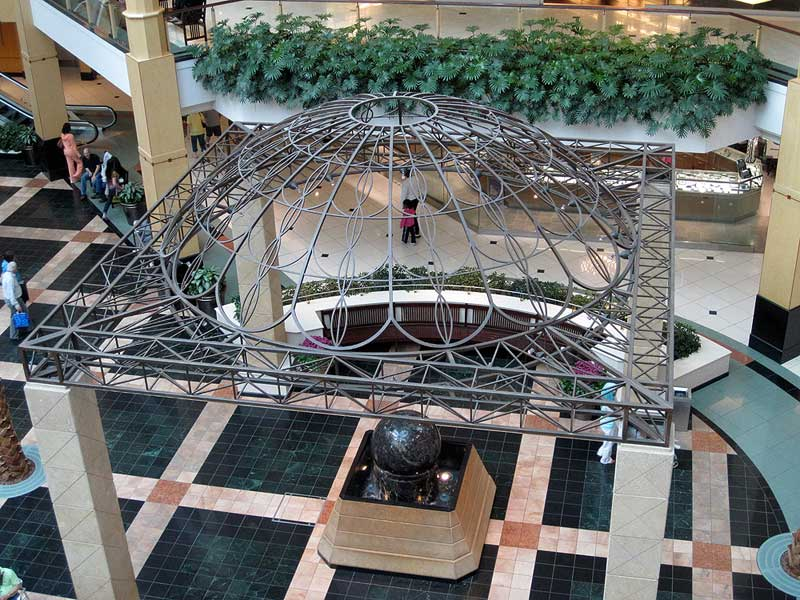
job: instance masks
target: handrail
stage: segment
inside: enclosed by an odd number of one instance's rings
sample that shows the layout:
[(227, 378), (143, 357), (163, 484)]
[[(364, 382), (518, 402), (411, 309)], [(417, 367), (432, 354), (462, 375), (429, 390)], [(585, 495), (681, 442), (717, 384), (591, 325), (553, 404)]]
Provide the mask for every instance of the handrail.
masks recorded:
[[(29, 120), (33, 122), (33, 114), (25, 108), (2, 94), (0, 94), (0, 104), (1, 104), (17, 112)], [(93, 131), (92, 137), (88, 141), (80, 142), (82, 145), (87, 144), (91, 144), (98, 139), (100, 132), (96, 124), (90, 121), (82, 120), (69, 120), (70, 126), (85, 127)]]
[[(116, 112), (111, 106), (105, 105), (74, 105), (70, 104), (65, 106), (68, 111), (92, 110), (103, 111), (107, 111), (111, 113), (111, 119), (109, 123), (101, 125), (93, 124), (103, 130), (113, 127), (117, 122), (118, 116)], [(0, 78), (1, 78), (13, 84), (24, 91), (29, 92), (28, 86), (5, 73), (0, 72)]]
[[(734, 12), (727, 9), (675, 6), (670, 5), (661, 7), (657, 6), (631, 7), (595, 5), (579, 5), (546, 3), (538, 5), (522, 2), (500, 2), (453, 0), (384, 0), (382, 4), (396, 4), (406, 6), (455, 6), (473, 8), (510, 8), (571, 11), (578, 10), (593, 12), (599, 11), (648, 13), (663, 14), (725, 16), (743, 19), (765, 27), (769, 27), (793, 35), (800, 36), (799, 32), (752, 17), (741, 12)], [(221, 0), (214, 2), (207, 2), (202, 5), (177, 9), (171, 8), (165, 9), (165, 15), (177, 15), (187, 12), (209, 9), (242, 2), (247, 0)], [(294, 2), (328, 4), (333, 0), (280, 0), (283, 4)], [(775, 11), (776, 16), (800, 17), (800, 12)], [(340, 0), (341, 4), (368, 4), (370, 0)]]

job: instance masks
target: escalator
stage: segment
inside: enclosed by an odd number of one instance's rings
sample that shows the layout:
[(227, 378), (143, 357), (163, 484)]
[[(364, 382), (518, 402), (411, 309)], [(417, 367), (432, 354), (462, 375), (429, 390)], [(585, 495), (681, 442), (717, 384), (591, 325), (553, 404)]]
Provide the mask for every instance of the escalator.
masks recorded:
[[(117, 121), (117, 114), (112, 107), (105, 105), (67, 105), (66, 107), (72, 131), (78, 144), (91, 144), (99, 137), (100, 133), (114, 126)], [(12, 122), (24, 125), (33, 125), (33, 116), (29, 109), (8, 94), (0, 92), (0, 123)], [(1, 72), (0, 78), (11, 83), (27, 93), (29, 88), (15, 79)]]

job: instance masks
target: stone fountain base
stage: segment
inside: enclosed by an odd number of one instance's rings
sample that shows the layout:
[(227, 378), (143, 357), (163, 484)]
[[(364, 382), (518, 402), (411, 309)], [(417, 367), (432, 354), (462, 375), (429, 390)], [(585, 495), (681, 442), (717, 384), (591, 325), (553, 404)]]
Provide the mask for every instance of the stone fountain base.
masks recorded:
[[(465, 467), (459, 471), (461, 479), (451, 509), (413, 504), (395, 504), (383, 501), (349, 497), (344, 493), (337, 500), (318, 547), (319, 554), (331, 565), (352, 567), (453, 580), (460, 579), (478, 568), (488, 528), (496, 487), (475, 449), (470, 446), (465, 453)], [(360, 463), (357, 456), (354, 468)]]

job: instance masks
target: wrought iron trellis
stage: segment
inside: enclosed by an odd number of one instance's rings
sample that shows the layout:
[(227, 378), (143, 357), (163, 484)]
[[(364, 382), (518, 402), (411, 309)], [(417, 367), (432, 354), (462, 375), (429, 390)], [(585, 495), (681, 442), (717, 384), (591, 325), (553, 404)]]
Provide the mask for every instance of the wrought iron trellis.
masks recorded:
[[(465, 426), (663, 445), (668, 444), (671, 420), (674, 151), (671, 145), (555, 139), (506, 114), (459, 99), (424, 95), (377, 95), (332, 102), (272, 126), (233, 124), (132, 232), (113, 248), (22, 345), (28, 380), (361, 416), (387, 416), (412, 409), (420, 419)], [(298, 315), (312, 299), (301, 285), (284, 291), (285, 315), (264, 323), (248, 316), (258, 313), (271, 274), (279, 273), (301, 282), (323, 277), (331, 270), (320, 260), (326, 223), (338, 218), (346, 224), (345, 252), (334, 263), (336, 293), (329, 303), (327, 332), (335, 340), (302, 345), (316, 332), (304, 328)], [(228, 312), (206, 314), (187, 290), (188, 278), (197, 267), (222, 253), (226, 270), (240, 273), (247, 261), (259, 266), (253, 280), (236, 282), (243, 299), (241, 323)], [(422, 199), (417, 215), (434, 269), (403, 266), (392, 228), (403, 215), (394, 183), (405, 168), (412, 188), (442, 186), (439, 200)], [(454, 277), (461, 273), (441, 261), (435, 235), (445, 218), (463, 225), (468, 257), (483, 281), (466, 304)], [(367, 297), (373, 304), (377, 293), (386, 316), (373, 334), (347, 341), (347, 319)], [(360, 273), (350, 263), (367, 227), (386, 231), (386, 255)], [(568, 297), (553, 301), (533, 273), (537, 259), (554, 255), (563, 268)], [(433, 327), (423, 336), (402, 318), (402, 309), (413, 292), (432, 293)], [(469, 211), (482, 211), (500, 228), (503, 253), (490, 256), (470, 227)], [(539, 238), (526, 246), (505, 221), (504, 208), (512, 205), (526, 214)], [(576, 243), (595, 276), (591, 281), (567, 267), (562, 246)], [(292, 230), (305, 220), (315, 225), (306, 247), (287, 257), (280, 245), (298, 237)], [(501, 289), (494, 278), (510, 272), (521, 274), (516, 290)], [(265, 214), (277, 223), (275, 236), (265, 242), (258, 226)], [(610, 253), (600, 254), (587, 233), (589, 226), (603, 234)], [(574, 372), (578, 359), (601, 363), (602, 373)], [(379, 342), (388, 330), (408, 343), (388, 349)], [(374, 207), (374, 187), (385, 185), (386, 205)], [(287, 340), (274, 339), (279, 326), (293, 330)], [(182, 261), (189, 243), (200, 252)], [(221, 305), (226, 291), (216, 286), (216, 302)], [(509, 296), (519, 302), (520, 310), (508, 308)], [(546, 227), (537, 215), (553, 217)]]

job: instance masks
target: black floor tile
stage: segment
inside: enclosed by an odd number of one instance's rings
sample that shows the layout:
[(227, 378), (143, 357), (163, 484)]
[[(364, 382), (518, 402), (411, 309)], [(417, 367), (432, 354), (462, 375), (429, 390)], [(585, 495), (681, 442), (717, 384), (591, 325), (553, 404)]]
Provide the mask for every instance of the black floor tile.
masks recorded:
[(683, 450), (675, 450), (678, 461), (677, 466), (673, 468), (665, 533), (665, 538), (692, 541), (692, 460), (691, 451)]
[(290, 493), (325, 497), (330, 489), (357, 424), (357, 419), (335, 416), (241, 406), (237, 408), (195, 479), (195, 483), (274, 493)]
[(776, 498), (759, 472), (740, 456), (727, 454), (730, 517), (731, 523), (731, 545), (757, 548), (770, 537), (788, 531), (788, 527)]
[(336, 569), (325, 600), (459, 600), (463, 599), (476, 600), (488, 598), (494, 568), (497, 556), (497, 546), (485, 545), (478, 570), (460, 580), (452, 581), (395, 574), (340, 567)]
[[(105, 244), (90, 244), (62, 273), (48, 288), (63, 291), (71, 291), (83, 278), (107, 253), (114, 246)], [(96, 269), (89, 281), (92, 283), (103, 283), (103, 276), (102, 271)]]
[[(18, 271), (27, 282), (60, 251), (66, 244), (65, 242), (36, 239), (24, 238), (0, 237), (0, 254), (12, 253), (18, 265)], [(2, 225), (8, 225), (7, 219)]]
[(0, 508), (0, 565), (13, 569), (23, 581), (24, 586), (30, 591), (45, 594), (74, 598), (75, 594), (49, 494), (46, 488), (41, 487), (24, 496), (8, 499)]
[[(7, 200), (15, 193), (20, 189), (19, 187), (5, 186), (0, 186), (0, 204), (4, 203)], [(4, 177), (8, 175), (3, 174)]]
[(662, 564), (660, 570), (658, 585), (657, 600), (692, 600), (692, 567), (675, 566)]
[(606, 563), (605, 558), (549, 552), (540, 550), (537, 553), (529, 600), (567, 600), (571, 599), (590, 600), (603, 600)]
[(603, 531), (609, 530), (614, 475), (614, 465), (602, 465), (596, 453), (601, 443), (559, 438), (556, 441), (553, 460), (543, 515), (543, 524), (547, 525)]
[(205, 403), (196, 401), (157, 397), (135, 394), (104, 393), (97, 396), (113, 472), (146, 477), (159, 478), (203, 409)]
[(488, 472), (492, 476), (497, 488), (490, 518), (504, 520), (509, 499), (521, 442), (521, 435), (513, 433), (492, 432), (465, 428), (440, 427), (440, 431), (443, 438), (471, 444), (476, 448)]
[(732, 573), (733, 600), (794, 600), (794, 596), (788, 595), (773, 587), (763, 576), (759, 575), (736, 573)]
[(49, 313), (54, 309), (55, 305), (39, 303), (34, 303), (28, 306), (29, 315), (31, 322), (31, 326), (26, 333), (20, 333), (19, 340), (13, 342), (9, 336), (9, 331), (11, 315), (10, 310), (4, 306), (0, 310), (0, 328), (2, 328), (2, 333), (0, 333), (0, 361), (9, 362), (21, 362), (19, 343), (40, 323), (44, 320)]
[(62, 230), (81, 230), (96, 216), (96, 212), (92, 204), (86, 201), (75, 200), (71, 191), (56, 189), (41, 189), (8, 217), (2, 224), (8, 226), (43, 228)]
[(8, 380), (3, 382), (6, 397), (11, 413), (12, 423), (19, 439), (21, 441), (30, 430), (32, 426), (29, 412), (27, 406), (24, 393), (24, 382), (20, 382)]
[(20, 156), (4, 156), (0, 158), (0, 175), (7, 177), (12, 177), (35, 178), (41, 171), (41, 167), (26, 165)]
[(118, 498), (123, 524), (126, 531), (127, 531), (141, 508), (144, 504), (144, 502), (139, 500)]
[(309, 526), (256, 517), (180, 507), (175, 513), (138, 576), (137, 581), (142, 600), (213, 599), (236, 600), (251, 600), (256, 599), (283, 600), (312, 531)]

